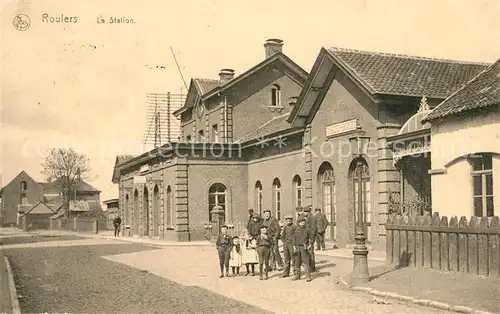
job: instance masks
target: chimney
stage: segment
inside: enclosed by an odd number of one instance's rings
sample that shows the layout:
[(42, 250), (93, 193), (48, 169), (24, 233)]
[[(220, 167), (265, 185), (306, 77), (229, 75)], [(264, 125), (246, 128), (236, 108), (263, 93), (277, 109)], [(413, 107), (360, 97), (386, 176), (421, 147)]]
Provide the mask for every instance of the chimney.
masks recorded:
[(288, 104), (290, 107), (294, 107), (298, 100), (298, 97), (290, 97), (288, 100)]
[(223, 84), (233, 79), (235, 74), (235, 71), (232, 69), (223, 69), (219, 72), (220, 82), (222, 84)]
[(266, 59), (270, 57), (276, 53), (281, 52), (282, 52), (283, 41), (284, 40), (272, 38), (274, 39), (267, 39), (264, 45), (265, 49)]

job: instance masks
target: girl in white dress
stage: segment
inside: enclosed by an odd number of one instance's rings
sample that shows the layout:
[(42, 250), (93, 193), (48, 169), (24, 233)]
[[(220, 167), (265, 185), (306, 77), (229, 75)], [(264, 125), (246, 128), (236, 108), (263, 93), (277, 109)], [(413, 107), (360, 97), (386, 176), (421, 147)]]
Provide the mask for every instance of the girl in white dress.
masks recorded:
[(235, 236), (232, 239), (233, 244), (232, 247), (230, 254), (229, 266), (232, 268), (232, 272), (233, 276), (239, 275), (240, 268), (242, 264), (242, 252), (239, 237)]
[(242, 264), (245, 264), (246, 268), (246, 276), (250, 275), (255, 276), (255, 265), (258, 264), (258, 255), (256, 250), (257, 246), (256, 239), (252, 238), (246, 229), (243, 232), (241, 237), (243, 242), (242, 259)]

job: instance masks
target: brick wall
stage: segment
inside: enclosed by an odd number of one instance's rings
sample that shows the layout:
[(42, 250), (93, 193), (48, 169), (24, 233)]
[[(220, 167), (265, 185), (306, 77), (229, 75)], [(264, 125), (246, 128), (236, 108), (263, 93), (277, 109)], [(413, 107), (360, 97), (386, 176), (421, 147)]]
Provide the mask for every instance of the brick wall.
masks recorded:
[(242, 162), (202, 162), (190, 161), (187, 173), (187, 179), (189, 186), (189, 193), (188, 197), (189, 205), (189, 234), (191, 240), (203, 240), (205, 234), (204, 223), (208, 223), (208, 191), (211, 185), (215, 183), (220, 183), (226, 185), (226, 222), (233, 220), (237, 221), (247, 219), (248, 202), (247, 193), (247, 168)]
[[(17, 224), (17, 214), (18, 206), (21, 202), (21, 197), (22, 193), (25, 193), (29, 204), (34, 205), (41, 200), (42, 200), (43, 194), (41, 186), (28, 175), (24, 172), (21, 172), (18, 176), (13, 179), (9, 184), (3, 187), (2, 198), (1, 204), (2, 208), (3, 225), (13, 225)], [(27, 191), (21, 191), (21, 182), (26, 180), (27, 186)]]

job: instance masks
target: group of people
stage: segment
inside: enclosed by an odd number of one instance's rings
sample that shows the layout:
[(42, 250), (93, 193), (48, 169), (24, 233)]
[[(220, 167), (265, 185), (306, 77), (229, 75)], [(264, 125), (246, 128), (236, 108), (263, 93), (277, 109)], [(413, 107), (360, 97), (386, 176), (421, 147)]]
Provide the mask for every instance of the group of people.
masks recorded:
[[(259, 264), (259, 280), (268, 280), (268, 272), (276, 270), (283, 270), (281, 278), (289, 277), (292, 265), (294, 276), (292, 280), (299, 280), (301, 276), (301, 267), (303, 266), (307, 282), (312, 281), (311, 272), (316, 272), (314, 248), (315, 243), (317, 249), (325, 249), (324, 235), (329, 223), (326, 217), (318, 207), (315, 215), (311, 215), (311, 205), (302, 209), (297, 220), (297, 224), (293, 224), (293, 216), (286, 216), (283, 228), (276, 218), (272, 217), (270, 210), (265, 210), (262, 218), (259, 214), (254, 214), (253, 209), (249, 210), (249, 221), (240, 236), (231, 237), (228, 233), (228, 229), (226, 225), (221, 226), (216, 243), (219, 258), (220, 278), (240, 275), (240, 267), (245, 265), (246, 271), (245, 276), (255, 276), (255, 266)], [(279, 239), (283, 242), (284, 262), (281, 256), (279, 249)], [(233, 273), (230, 274), (230, 267)]]

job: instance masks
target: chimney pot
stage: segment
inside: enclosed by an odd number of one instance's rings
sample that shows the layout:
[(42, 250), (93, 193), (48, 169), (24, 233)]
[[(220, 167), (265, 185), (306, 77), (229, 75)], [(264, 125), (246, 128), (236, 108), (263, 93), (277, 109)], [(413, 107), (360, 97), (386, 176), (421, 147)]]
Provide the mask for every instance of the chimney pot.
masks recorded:
[(235, 75), (235, 71), (232, 69), (223, 69), (219, 71), (219, 76), (221, 84), (223, 84), (233, 79)]
[(277, 53), (282, 52), (283, 40), (275, 38), (270, 38), (272, 39), (267, 39), (264, 45), (265, 49), (266, 59)]
[(297, 103), (298, 99), (298, 97), (290, 97), (288, 100), (288, 105), (292, 107)]

